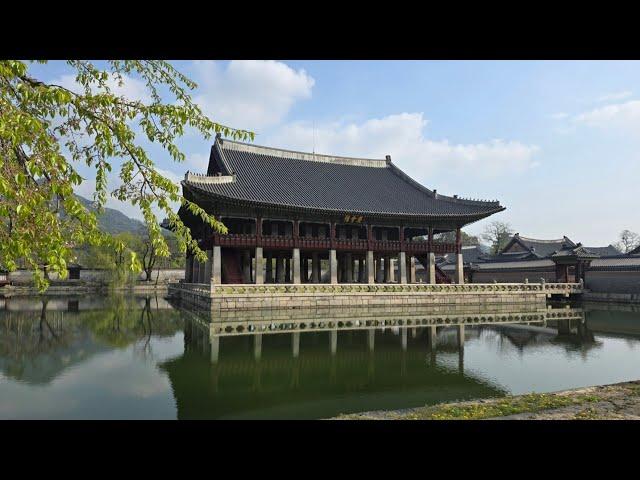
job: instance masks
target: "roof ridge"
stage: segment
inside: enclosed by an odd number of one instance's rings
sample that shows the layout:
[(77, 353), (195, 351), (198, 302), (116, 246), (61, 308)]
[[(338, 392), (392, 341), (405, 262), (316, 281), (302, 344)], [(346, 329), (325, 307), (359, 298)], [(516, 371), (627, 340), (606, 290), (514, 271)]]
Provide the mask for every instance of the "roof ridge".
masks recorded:
[(521, 235), (518, 235), (518, 238), (522, 240), (533, 242), (542, 243), (560, 243), (565, 241), (565, 238), (548, 240), (542, 239), (536, 239), (528, 237), (525, 237)]
[(389, 165), (390, 159), (379, 159), (363, 158), (321, 154), (286, 149), (252, 144), (224, 139), (217, 137), (215, 142), (220, 142), (220, 147), (240, 151), (247, 151), (252, 153), (275, 156), (279, 156), (287, 158), (306, 161), (310, 161), (358, 166), (364, 167), (385, 168)]

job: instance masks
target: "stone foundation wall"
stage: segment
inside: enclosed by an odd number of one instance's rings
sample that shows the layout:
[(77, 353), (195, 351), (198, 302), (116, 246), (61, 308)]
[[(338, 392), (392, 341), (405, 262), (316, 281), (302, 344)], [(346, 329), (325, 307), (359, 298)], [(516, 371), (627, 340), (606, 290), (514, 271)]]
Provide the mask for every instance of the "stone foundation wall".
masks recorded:
[(544, 305), (548, 296), (555, 295), (567, 296), (582, 292), (580, 284), (495, 284), (441, 285), (397, 284), (375, 285), (357, 284), (335, 285), (310, 284), (296, 285), (227, 285), (189, 284), (180, 283), (169, 285), (169, 295), (179, 299), (192, 307), (214, 311), (266, 309), (313, 308), (387, 307), (392, 306), (416, 307), (445, 305), (452, 306), (484, 306), (489, 305), (523, 303)]

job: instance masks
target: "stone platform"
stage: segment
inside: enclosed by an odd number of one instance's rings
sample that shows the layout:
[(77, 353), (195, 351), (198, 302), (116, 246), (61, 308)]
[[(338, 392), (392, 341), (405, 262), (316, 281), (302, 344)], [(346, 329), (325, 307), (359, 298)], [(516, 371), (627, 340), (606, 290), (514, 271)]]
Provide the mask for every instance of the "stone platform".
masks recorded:
[(268, 284), (264, 285), (246, 284), (225, 284), (221, 285), (209, 284), (176, 283), (168, 285), (168, 297), (178, 300), (188, 306), (218, 312), (234, 310), (250, 310), (308, 308), (382, 307), (394, 306), (417, 307), (445, 305), (455, 306), (472, 305), (480, 306), (521, 303), (545, 305), (546, 299), (555, 296), (565, 297), (582, 294), (582, 285), (578, 283), (440, 284)]

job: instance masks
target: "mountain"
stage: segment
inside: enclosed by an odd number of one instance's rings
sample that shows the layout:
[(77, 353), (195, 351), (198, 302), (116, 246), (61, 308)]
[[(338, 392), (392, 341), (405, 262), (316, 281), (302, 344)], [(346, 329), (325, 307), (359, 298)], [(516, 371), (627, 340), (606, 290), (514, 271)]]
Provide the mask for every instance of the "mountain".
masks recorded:
[[(129, 217), (115, 209), (105, 207), (103, 213), (98, 216), (99, 228), (111, 234), (116, 234), (124, 232), (139, 233), (143, 233), (146, 227), (143, 222)], [(91, 201), (79, 195), (76, 195), (79, 201), (88, 209), (95, 212), (95, 209)]]

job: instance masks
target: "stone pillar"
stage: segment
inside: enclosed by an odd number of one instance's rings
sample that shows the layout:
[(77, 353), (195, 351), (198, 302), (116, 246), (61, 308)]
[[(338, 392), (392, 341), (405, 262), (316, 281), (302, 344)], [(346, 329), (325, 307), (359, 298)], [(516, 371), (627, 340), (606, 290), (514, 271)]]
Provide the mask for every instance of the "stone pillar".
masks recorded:
[(251, 257), (249, 251), (243, 250), (241, 258), (242, 258), (242, 267), (243, 283), (247, 284), (251, 283)]
[(367, 284), (371, 284), (375, 283), (375, 263), (373, 251), (369, 250), (367, 253), (366, 265), (367, 275)]
[(457, 284), (464, 284), (464, 272), (463, 257), (462, 253), (457, 253), (456, 256), (456, 262), (455, 279)]
[(204, 274), (204, 278), (203, 283), (209, 283), (211, 282), (212, 260), (212, 252), (213, 251), (210, 250), (206, 251), (208, 260), (205, 264)]
[(285, 283), (291, 283), (291, 260), (288, 256), (285, 259)]
[(263, 265), (263, 247), (256, 247), (255, 254), (255, 272), (254, 276), (255, 280), (255, 284), (264, 284)]
[(387, 255), (384, 258), (384, 283), (389, 283), (391, 277), (390, 276), (390, 259)]
[(211, 284), (222, 284), (221, 271), (221, 265), (222, 261), (221, 254), (221, 246), (214, 246), (213, 249), (212, 267), (211, 278)]
[[(395, 259), (392, 257), (387, 257), (389, 265), (389, 283), (394, 283), (395, 281)], [(385, 263), (386, 265), (386, 260)]]
[(337, 278), (337, 263), (336, 250), (332, 248), (329, 252), (329, 261), (330, 279), (330, 283), (332, 284), (336, 284), (338, 283)]
[(409, 280), (408, 278), (409, 283), (416, 283), (416, 261), (414, 256), (410, 256), (409, 259)]
[(383, 259), (382, 257), (378, 257), (375, 262), (376, 266), (375, 267), (375, 281), (379, 283), (380, 283), (384, 282), (384, 278), (383, 265), (382, 266)]
[(301, 279), (303, 283), (308, 283), (309, 281), (309, 258), (305, 256), (302, 260), (301, 265)]
[(435, 261), (435, 255), (432, 251), (428, 255), (428, 267), (427, 271), (428, 283), (431, 284), (436, 284)]
[(300, 248), (293, 248), (293, 283), (298, 284), (302, 283), (301, 276)]
[(319, 255), (317, 252), (313, 252), (312, 257), (312, 283), (319, 283), (320, 281), (321, 274), (320, 261)]
[(352, 281), (352, 269), (353, 265), (352, 258), (352, 254), (350, 253), (346, 253), (343, 258), (344, 258), (345, 270), (344, 268), (345, 274), (345, 275), (343, 279), (344, 283), (351, 283)]
[(408, 283), (407, 282), (407, 270), (406, 253), (404, 252), (399, 252), (398, 258), (399, 272), (399, 283), (404, 284)]
[(351, 282), (353, 283), (357, 283), (358, 279), (356, 269), (356, 261), (352, 256), (351, 265)]
[(265, 273), (266, 277), (265, 282), (268, 283), (272, 283), (274, 282), (273, 271), (273, 256), (271, 252), (266, 253), (266, 260)]
[(455, 280), (457, 284), (464, 284), (464, 270), (462, 250), (461, 229), (457, 227), (456, 232), (456, 261)]
[(276, 283), (283, 283), (285, 282), (284, 261), (284, 260), (281, 255), (278, 254), (276, 257)]

